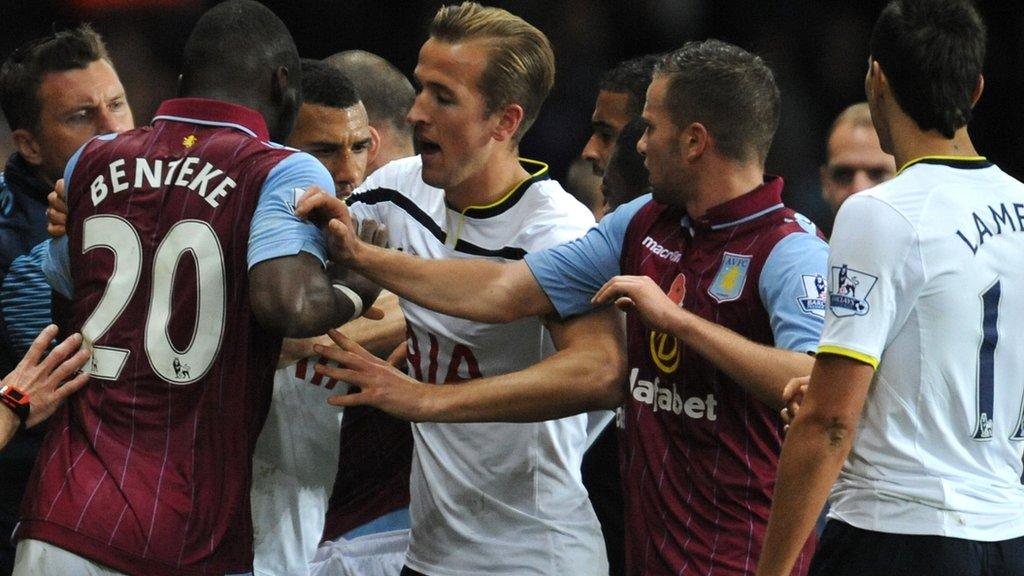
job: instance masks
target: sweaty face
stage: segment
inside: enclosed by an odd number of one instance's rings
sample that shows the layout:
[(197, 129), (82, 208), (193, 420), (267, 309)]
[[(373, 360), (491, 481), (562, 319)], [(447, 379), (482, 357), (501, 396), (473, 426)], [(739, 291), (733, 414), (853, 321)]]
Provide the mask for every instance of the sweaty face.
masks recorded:
[(666, 78), (656, 77), (649, 87), (643, 115), (646, 129), (637, 146), (638, 152), (646, 157), (644, 164), (649, 173), (653, 197), (660, 202), (671, 205), (682, 206), (685, 186), (687, 182), (683, 155), (680, 142), (681, 132), (673, 122), (666, 105), (668, 82)]
[(51, 181), (61, 178), (67, 162), (77, 149), (92, 137), (97, 135), (128, 130), (134, 127), (134, 120), (121, 83), (115, 71), (107, 61), (100, 59), (85, 68), (49, 73), (44, 76), (38, 92), (41, 105), (39, 127), (31, 131), (38, 146), (40, 159), (38, 163), (40, 174)]
[(893, 157), (882, 151), (877, 134), (872, 127), (845, 122), (836, 127), (828, 142), (828, 163), (822, 169), (823, 196), (835, 213), (843, 202), (851, 195), (881, 183), (894, 176), (896, 168)]
[(592, 118), (592, 126), (593, 132), (581, 154), (583, 158), (590, 162), (596, 174), (602, 174), (606, 168), (616, 139), (623, 129), (632, 119), (629, 113), (629, 94), (625, 92), (613, 92), (601, 90), (598, 94)]
[(301, 106), (295, 128), (288, 141), (288, 145), (306, 152), (318, 159), (329, 171), (336, 186), (336, 192), (339, 197), (346, 197), (364, 181), (368, 164), (374, 151), (372, 134), (364, 106), (361, 102), (346, 108), (338, 108), (308, 103)]
[(423, 164), (423, 179), (428, 185), (451, 190), (484, 170), (496, 145), (490, 136), (499, 122), (499, 112), (487, 114), (484, 96), (480, 88), (480, 80), (487, 63), (487, 45), (479, 41), (451, 44), (431, 38), (422, 46), (414, 76), (420, 89), (407, 118), (413, 126)]

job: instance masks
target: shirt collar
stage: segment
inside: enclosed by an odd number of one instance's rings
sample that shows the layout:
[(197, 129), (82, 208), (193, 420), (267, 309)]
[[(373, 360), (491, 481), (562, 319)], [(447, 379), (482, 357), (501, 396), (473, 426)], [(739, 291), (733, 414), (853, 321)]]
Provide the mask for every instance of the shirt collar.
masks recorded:
[(262, 141), (269, 141), (269, 133), (264, 119), (260, 113), (253, 109), (239, 105), (216, 100), (200, 98), (179, 98), (164, 101), (159, 108), (152, 122), (163, 121), (173, 121), (215, 126), (234, 128)]
[(777, 210), (784, 208), (781, 197), (783, 186), (783, 178), (776, 176), (766, 176), (764, 183), (753, 190), (747, 193), (712, 207), (701, 217), (690, 223), (690, 219), (685, 217), (683, 222), (684, 226), (691, 226), (697, 232), (715, 231), (733, 227), (754, 220)]

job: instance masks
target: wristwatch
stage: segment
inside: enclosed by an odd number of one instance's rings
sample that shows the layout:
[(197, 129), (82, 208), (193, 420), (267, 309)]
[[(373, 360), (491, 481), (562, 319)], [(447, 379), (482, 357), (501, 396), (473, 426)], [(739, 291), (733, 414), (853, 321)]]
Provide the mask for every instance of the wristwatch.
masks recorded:
[(12, 410), (18, 417), (20, 421), (20, 427), (24, 428), (29, 417), (30, 407), (29, 396), (21, 390), (11, 385), (0, 385), (0, 402)]

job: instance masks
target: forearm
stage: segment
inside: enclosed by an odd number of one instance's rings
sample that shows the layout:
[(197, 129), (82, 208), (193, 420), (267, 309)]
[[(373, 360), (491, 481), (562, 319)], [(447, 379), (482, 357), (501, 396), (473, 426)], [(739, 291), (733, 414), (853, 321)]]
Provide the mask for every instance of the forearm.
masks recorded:
[(598, 409), (611, 409), (620, 405), (625, 397), (625, 374), (626, 362), (621, 319), (617, 311), (610, 308), (552, 325), (552, 337), (559, 351), (537, 364), (516, 372), (455, 385), (438, 387), (432, 398), (430, 419), (440, 421), (542, 421)]
[(322, 335), (330, 329), (349, 321), (355, 312), (355, 304), (343, 292), (334, 288), (318, 260), (313, 256), (303, 252), (295, 256), (278, 258), (259, 263), (250, 270), (250, 297), (254, 313), (263, 326), (274, 333), (289, 338), (304, 338)]
[(788, 381), (793, 378), (810, 374), (815, 359), (808, 354), (775, 348), (754, 342), (725, 327), (706, 320), (681, 309), (672, 332), (681, 342), (711, 362), (750, 393), (773, 408), (780, 409), (784, 406), (783, 390)]
[(838, 430), (822, 419), (802, 412), (787, 434), (782, 451), (772, 503), (772, 509), (765, 542), (757, 574), (761, 576), (788, 576), (816, 522), (852, 444), (852, 431)]
[(429, 260), (413, 256), (397, 251), (364, 244), (359, 249), (356, 257), (350, 264), (356, 271), (401, 297), (426, 308), (446, 314), (481, 322), (504, 323), (523, 317), (545, 314), (553, 311), (553, 307), (523, 262), (504, 263), (477, 258)]
[(14, 412), (5, 407), (0, 406), (0, 451), (13, 438), (19, 426), (20, 421)]
[[(372, 320), (365, 318), (358, 318), (337, 329), (379, 358), (386, 359), (391, 352), (405, 340), (406, 336), (405, 320), (395, 295), (383, 292), (374, 305), (384, 311), (384, 318), (380, 320)], [(299, 360), (315, 355), (314, 345), (332, 346), (333, 342), (327, 334), (310, 338), (296, 339), (289, 338), (284, 340), (278, 364), (278, 368), (293, 364)]]

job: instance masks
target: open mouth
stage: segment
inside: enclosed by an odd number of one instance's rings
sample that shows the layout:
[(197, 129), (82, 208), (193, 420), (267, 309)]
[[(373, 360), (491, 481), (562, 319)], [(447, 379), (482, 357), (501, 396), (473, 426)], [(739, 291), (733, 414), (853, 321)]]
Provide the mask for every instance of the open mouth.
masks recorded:
[(419, 150), (422, 155), (429, 155), (438, 153), (441, 151), (441, 147), (435, 142), (420, 135), (417, 135), (417, 142)]

